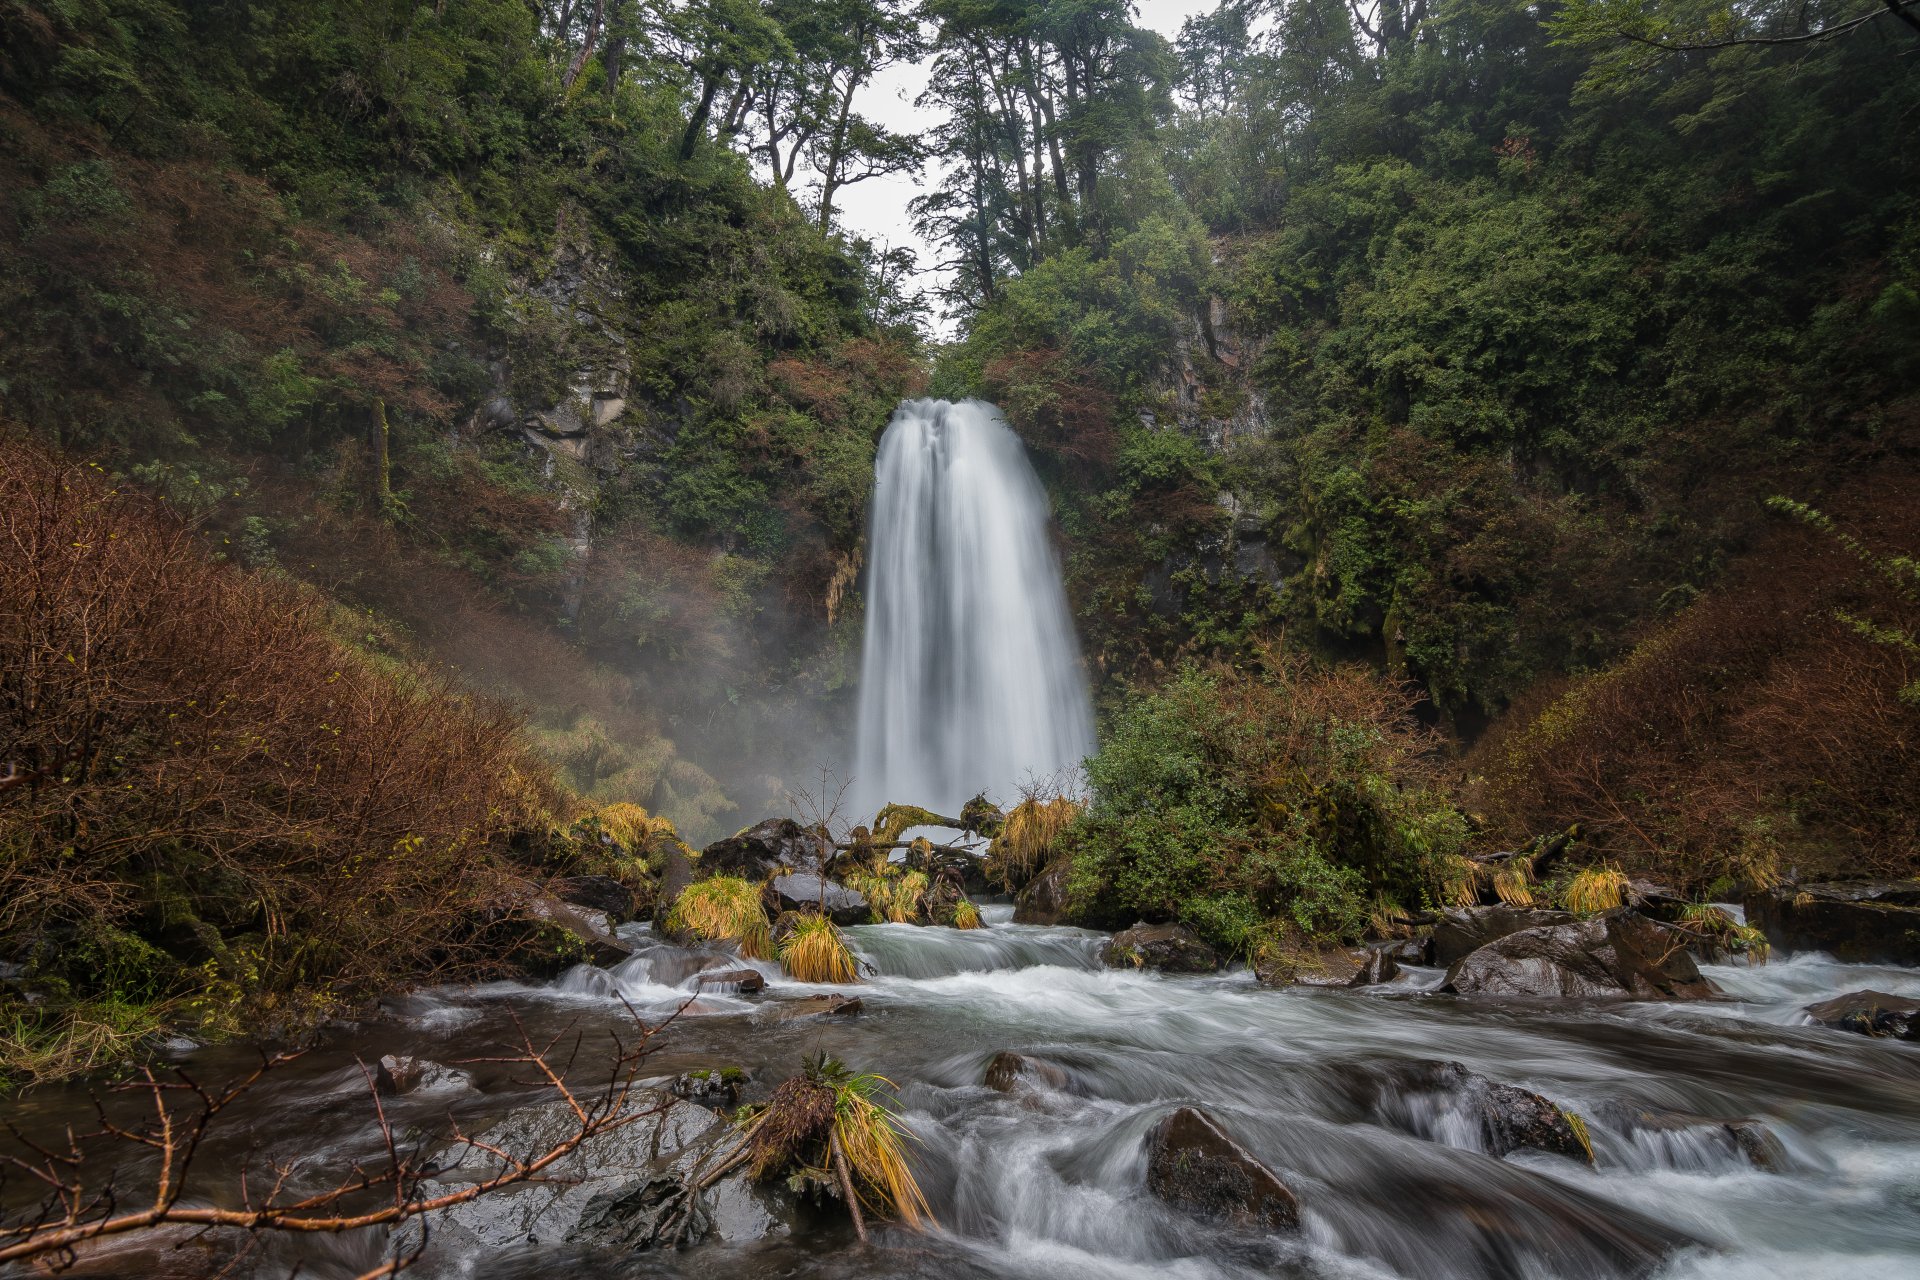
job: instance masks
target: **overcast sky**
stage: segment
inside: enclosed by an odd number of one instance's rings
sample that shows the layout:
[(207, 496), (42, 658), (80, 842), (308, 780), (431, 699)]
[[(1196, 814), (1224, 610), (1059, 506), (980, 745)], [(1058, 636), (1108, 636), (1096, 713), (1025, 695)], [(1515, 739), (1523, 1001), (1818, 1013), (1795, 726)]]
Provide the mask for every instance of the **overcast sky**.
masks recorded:
[[(938, 255), (912, 232), (906, 205), (919, 191), (913, 175), (903, 174), (864, 182), (843, 189), (836, 195), (837, 219), (846, 230), (889, 246), (908, 245), (916, 251), (924, 271)], [(928, 63), (892, 67), (880, 74), (864, 92), (860, 109), (889, 127), (910, 131), (925, 128), (934, 122), (932, 113), (922, 112), (912, 104), (925, 87), (929, 73)], [(1177, 36), (1185, 18), (1215, 9), (1219, 0), (1135, 0), (1139, 23), (1171, 39)]]

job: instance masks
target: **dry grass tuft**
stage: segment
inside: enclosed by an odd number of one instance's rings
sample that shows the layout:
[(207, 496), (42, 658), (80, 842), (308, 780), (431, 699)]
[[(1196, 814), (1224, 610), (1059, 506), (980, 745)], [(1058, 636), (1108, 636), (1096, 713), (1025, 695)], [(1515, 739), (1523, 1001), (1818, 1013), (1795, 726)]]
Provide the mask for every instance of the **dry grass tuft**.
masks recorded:
[(1531, 864), (1526, 858), (1514, 857), (1501, 864), (1493, 871), (1491, 882), (1495, 894), (1501, 902), (1518, 907), (1528, 907), (1534, 905), (1535, 899), (1531, 874)]
[(823, 916), (808, 914), (802, 916), (780, 943), (778, 949), (780, 962), (796, 980), (811, 983), (853, 983), (859, 980), (857, 962), (836, 927)]
[(1471, 907), (1478, 903), (1483, 883), (1484, 867), (1462, 856), (1450, 855), (1442, 859), (1439, 896), (1442, 905), (1453, 907)]
[(1730, 953), (1743, 956), (1752, 964), (1765, 963), (1770, 953), (1770, 945), (1763, 931), (1754, 925), (1740, 923), (1724, 909), (1708, 904), (1696, 904), (1681, 909), (1680, 920), (1683, 926), (1707, 936), (1716, 946)]
[(906, 871), (891, 883), (887, 901), (886, 914), (887, 920), (894, 923), (911, 923), (918, 919), (923, 909), (925, 896), (930, 883), (927, 875), (919, 871)]
[(597, 820), (602, 831), (619, 843), (628, 853), (636, 856), (644, 854), (652, 839), (661, 835), (677, 837), (673, 823), (665, 817), (651, 815), (640, 805), (628, 802), (614, 802), (599, 807), (587, 815)]
[(934, 1223), (930, 1207), (905, 1158), (903, 1131), (893, 1115), (875, 1098), (879, 1088), (889, 1083), (879, 1076), (855, 1076), (835, 1089), (836, 1098), (833, 1131), (868, 1209), (897, 1219), (909, 1228), (920, 1229)]
[(1603, 866), (1583, 869), (1575, 875), (1563, 893), (1563, 901), (1568, 910), (1581, 915), (1590, 915), (1616, 908), (1623, 904), (1629, 881), (1625, 873), (1615, 866)]
[(668, 929), (688, 932), (706, 941), (732, 941), (743, 956), (758, 959), (771, 959), (774, 955), (770, 937), (770, 925), (763, 905), (760, 887), (738, 877), (715, 876), (689, 886), (674, 904), (667, 918)]
[(804, 1158), (808, 1149), (826, 1138), (836, 1117), (836, 1092), (832, 1087), (805, 1076), (794, 1076), (778, 1086), (755, 1121), (750, 1140), (753, 1175), (757, 1178), (775, 1173)]
[(984, 928), (984, 923), (977, 907), (971, 900), (962, 898), (954, 907), (952, 928), (966, 930)]
[(992, 851), (1000, 859), (1004, 879), (1023, 883), (1031, 879), (1052, 858), (1058, 839), (1080, 814), (1084, 806), (1067, 796), (1055, 796), (1049, 799), (1029, 794), (1009, 812), (1001, 835), (993, 842)]

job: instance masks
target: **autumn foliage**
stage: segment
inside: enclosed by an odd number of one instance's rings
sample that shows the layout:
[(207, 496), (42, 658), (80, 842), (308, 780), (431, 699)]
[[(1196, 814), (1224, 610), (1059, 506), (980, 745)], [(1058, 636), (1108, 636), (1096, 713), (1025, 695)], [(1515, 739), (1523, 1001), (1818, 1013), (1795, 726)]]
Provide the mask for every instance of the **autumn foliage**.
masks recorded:
[(198, 536), (153, 501), (87, 466), (13, 440), (0, 442), (0, 775), (0, 951), (25, 958), (80, 997), (110, 992), (148, 1001), (190, 996), (204, 1018), (292, 1000), (328, 1007), (460, 958), (458, 943), (499, 874), (496, 854), (512, 832), (542, 823), (551, 786), (524, 753), (515, 714), (469, 697), (438, 676), (352, 650), (329, 633), (328, 607), (310, 588), (215, 562)]
[[(1803, 879), (1841, 872), (1912, 874), (1920, 865), (1920, 705), (1902, 695), (1920, 671), (1914, 652), (1898, 643), (1876, 643), (1845, 619), (1869, 619), (1892, 635), (1913, 636), (1920, 605), (1838, 538), (1782, 520), (1742, 573), (1658, 627), (1623, 659), (1602, 672), (1549, 688), (1515, 710), (1479, 747), (1472, 765), (1482, 775), (1487, 816), (1509, 838), (1580, 823), (1588, 854), (1703, 888), (1757, 883), (1797, 869)], [(1866, 554), (1892, 557), (1920, 540), (1912, 499), (1884, 483), (1861, 486), (1834, 524), (1858, 534)]]

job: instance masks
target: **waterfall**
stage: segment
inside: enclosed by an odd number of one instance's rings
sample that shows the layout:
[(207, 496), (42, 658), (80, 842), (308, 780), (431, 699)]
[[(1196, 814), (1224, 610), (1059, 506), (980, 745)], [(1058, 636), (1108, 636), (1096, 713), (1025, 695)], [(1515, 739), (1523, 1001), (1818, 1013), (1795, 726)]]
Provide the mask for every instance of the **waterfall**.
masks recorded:
[(1074, 769), (1093, 749), (1092, 713), (1058, 566), (1049, 543), (1047, 500), (1020, 443), (997, 409), (983, 401), (903, 401), (879, 444), (869, 530), (869, 576), (852, 801), (863, 814), (895, 800), (952, 814), (977, 791), (1009, 804), (1023, 783)]

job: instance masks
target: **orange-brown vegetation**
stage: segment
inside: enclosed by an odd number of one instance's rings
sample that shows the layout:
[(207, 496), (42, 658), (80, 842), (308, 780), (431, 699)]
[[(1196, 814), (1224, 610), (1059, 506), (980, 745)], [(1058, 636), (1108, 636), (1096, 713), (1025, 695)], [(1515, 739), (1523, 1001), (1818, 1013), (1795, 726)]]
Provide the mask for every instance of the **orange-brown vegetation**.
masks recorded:
[[(1624, 658), (1603, 671), (1537, 691), (1479, 744), (1470, 760), (1493, 829), (1509, 840), (1580, 823), (1587, 857), (1662, 874), (1694, 887), (1760, 882), (1795, 869), (1805, 878), (1840, 872), (1909, 874), (1920, 868), (1920, 706), (1900, 695), (1920, 671), (1920, 660), (1899, 644), (1874, 643), (1836, 615), (1842, 612), (1912, 635), (1920, 622), (1920, 604), (1831, 536), (1782, 519), (1729, 580), (1654, 630)], [(1834, 523), (1880, 557), (1907, 554), (1920, 542), (1920, 508), (1905, 477), (1863, 484), (1832, 508)]]
[(32, 444), (0, 438), (0, 766), (18, 780), (0, 793), (0, 935), (12, 953), (60, 937), (59, 963), (92, 957), (96, 971), (68, 973), (77, 994), (124, 979), (130, 995), (151, 999), (192, 991), (206, 1018), (298, 998), (316, 1008), (363, 996), (388, 982), (472, 958), (459, 949), (502, 874), (499, 855), (514, 832), (544, 829), (561, 796), (526, 747), (516, 715), (400, 658), (376, 658), (335, 638), (326, 602), (306, 586), (212, 561), (199, 538), (153, 499)]
[(982, 373), (985, 394), (1003, 409), (1031, 448), (1077, 472), (1101, 475), (1112, 465), (1118, 441), (1115, 425), (1119, 400), (1101, 385), (1094, 373), (1057, 349), (1016, 351), (988, 363)]

